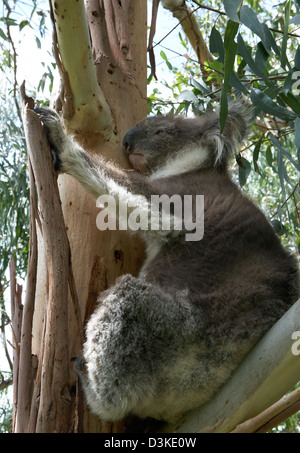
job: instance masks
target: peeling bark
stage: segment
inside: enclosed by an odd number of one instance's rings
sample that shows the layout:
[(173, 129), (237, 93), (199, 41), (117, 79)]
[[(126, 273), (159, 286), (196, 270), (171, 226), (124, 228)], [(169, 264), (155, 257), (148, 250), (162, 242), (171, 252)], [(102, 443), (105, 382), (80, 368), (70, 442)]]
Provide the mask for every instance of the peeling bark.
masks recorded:
[[(35, 298), (35, 292), (37, 257), (37, 246), (35, 226), (37, 208), (33, 200), (35, 188), (31, 182), (31, 239), (32, 247), (29, 261), (28, 284), (22, 326), (18, 388), (18, 403), (15, 432), (67, 432), (70, 428), (70, 412), (72, 408), (72, 398), (70, 394), (70, 361), (68, 345), (69, 338), (68, 331), (68, 283), (70, 272), (69, 261), (70, 249), (65, 227), (50, 149), (39, 119), (35, 113), (24, 103), (23, 112), (23, 121), (28, 152), (34, 178), (39, 201), (40, 222), (45, 246), (49, 286), (47, 303), (45, 309), (43, 345), (34, 386), (32, 386), (32, 365), (31, 361), (32, 323)], [(32, 391), (37, 399), (31, 402)]]

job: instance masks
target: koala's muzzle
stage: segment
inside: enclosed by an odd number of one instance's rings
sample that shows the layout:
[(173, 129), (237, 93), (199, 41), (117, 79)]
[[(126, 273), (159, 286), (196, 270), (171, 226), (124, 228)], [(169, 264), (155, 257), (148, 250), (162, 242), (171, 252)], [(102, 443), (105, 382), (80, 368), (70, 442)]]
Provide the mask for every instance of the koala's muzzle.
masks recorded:
[(134, 150), (135, 141), (138, 131), (138, 130), (137, 126), (135, 126), (126, 133), (123, 139), (123, 145), (125, 149), (128, 153)]

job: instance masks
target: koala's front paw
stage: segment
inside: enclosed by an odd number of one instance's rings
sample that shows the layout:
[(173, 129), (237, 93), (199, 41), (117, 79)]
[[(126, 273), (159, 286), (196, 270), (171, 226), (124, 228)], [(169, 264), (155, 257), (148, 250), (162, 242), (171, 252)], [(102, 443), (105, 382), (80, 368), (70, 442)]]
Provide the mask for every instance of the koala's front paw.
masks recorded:
[(71, 361), (74, 362), (74, 368), (78, 375), (81, 376), (85, 373), (85, 368), (83, 360), (80, 358), (75, 356), (71, 358)]
[(43, 123), (50, 146), (53, 159), (54, 166), (56, 171), (59, 171), (61, 168), (61, 164), (60, 153), (62, 152), (63, 146), (66, 136), (62, 124), (60, 117), (55, 111), (49, 108), (37, 108), (33, 110), (40, 116)]

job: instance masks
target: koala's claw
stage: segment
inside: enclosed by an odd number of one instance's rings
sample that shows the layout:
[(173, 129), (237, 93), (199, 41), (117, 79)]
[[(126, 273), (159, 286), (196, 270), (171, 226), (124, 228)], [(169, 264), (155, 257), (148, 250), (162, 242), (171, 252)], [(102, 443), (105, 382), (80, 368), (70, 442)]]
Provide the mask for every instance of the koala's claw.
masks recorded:
[(61, 120), (57, 112), (49, 108), (37, 108), (33, 111), (39, 115), (43, 123), (46, 133), (49, 144), (50, 144), (53, 161), (54, 167), (58, 173), (61, 168), (61, 161), (60, 157), (61, 149), (65, 135), (64, 131), (62, 127)]
[(81, 375), (85, 370), (84, 362), (81, 358), (74, 356), (76, 357), (72, 357), (71, 360), (72, 361), (74, 362), (74, 368), (78, 375)]

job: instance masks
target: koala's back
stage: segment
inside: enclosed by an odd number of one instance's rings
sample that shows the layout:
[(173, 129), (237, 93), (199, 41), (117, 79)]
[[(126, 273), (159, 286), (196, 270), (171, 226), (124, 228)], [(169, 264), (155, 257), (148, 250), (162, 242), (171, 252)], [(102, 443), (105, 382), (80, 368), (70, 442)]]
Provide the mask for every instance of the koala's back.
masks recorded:
[(283, 248), (274, 230), (263, 214), (239, 189), (229, 178), (228, 175), (209, 170), (202, 170), (181, 176), (181, 185), (177, 180), (173, 189), (171, 181), (166, 182), (170, 193), (182, 186), (183, 194), (204, 194), (204, 235), (202, 240), (197, 242), (176, 241), (161, 248), (144, 273), (146, 280), (175, 293), (184, 289), (188, 290), (188, 297), (192, 304), (199, 307), (199, 316), (205, 319), (205, 333), (218, 341), (219, 336), (227, 337), (231, 342), (253, 336), (259, 337), (271, 327), (290, 307), (297, 299), (299, 292), (298, 264), (294, 256)]
[(89, 379), (83, 378), (87, 399), (92, 410), (105, 420), (118, 420), (129, 414), (172, 421), (183, 413), (204, 404), (220, 388), (259, 339), (288, 309), (296, 299), (298, 287), (297, 266), (295, 261), (282, 247), (272, 228), (259, 210), (253, 203), (243, 196), (227, 175), (212, 171), (201, 171), (162, 180), (158, 184), (154, 181), (149, 192), (153, 194), (181, 194), (204, 195), (204, 235), (202, 241), (186, 243), (182, 235), (164, 245), (155, 245), (155, 251), (144, 267), (139, 278), (128, 275), (121, 277), (111, 289), (101, 295), (98, 308), (87, 325), (87, 339), (84, 350)]

